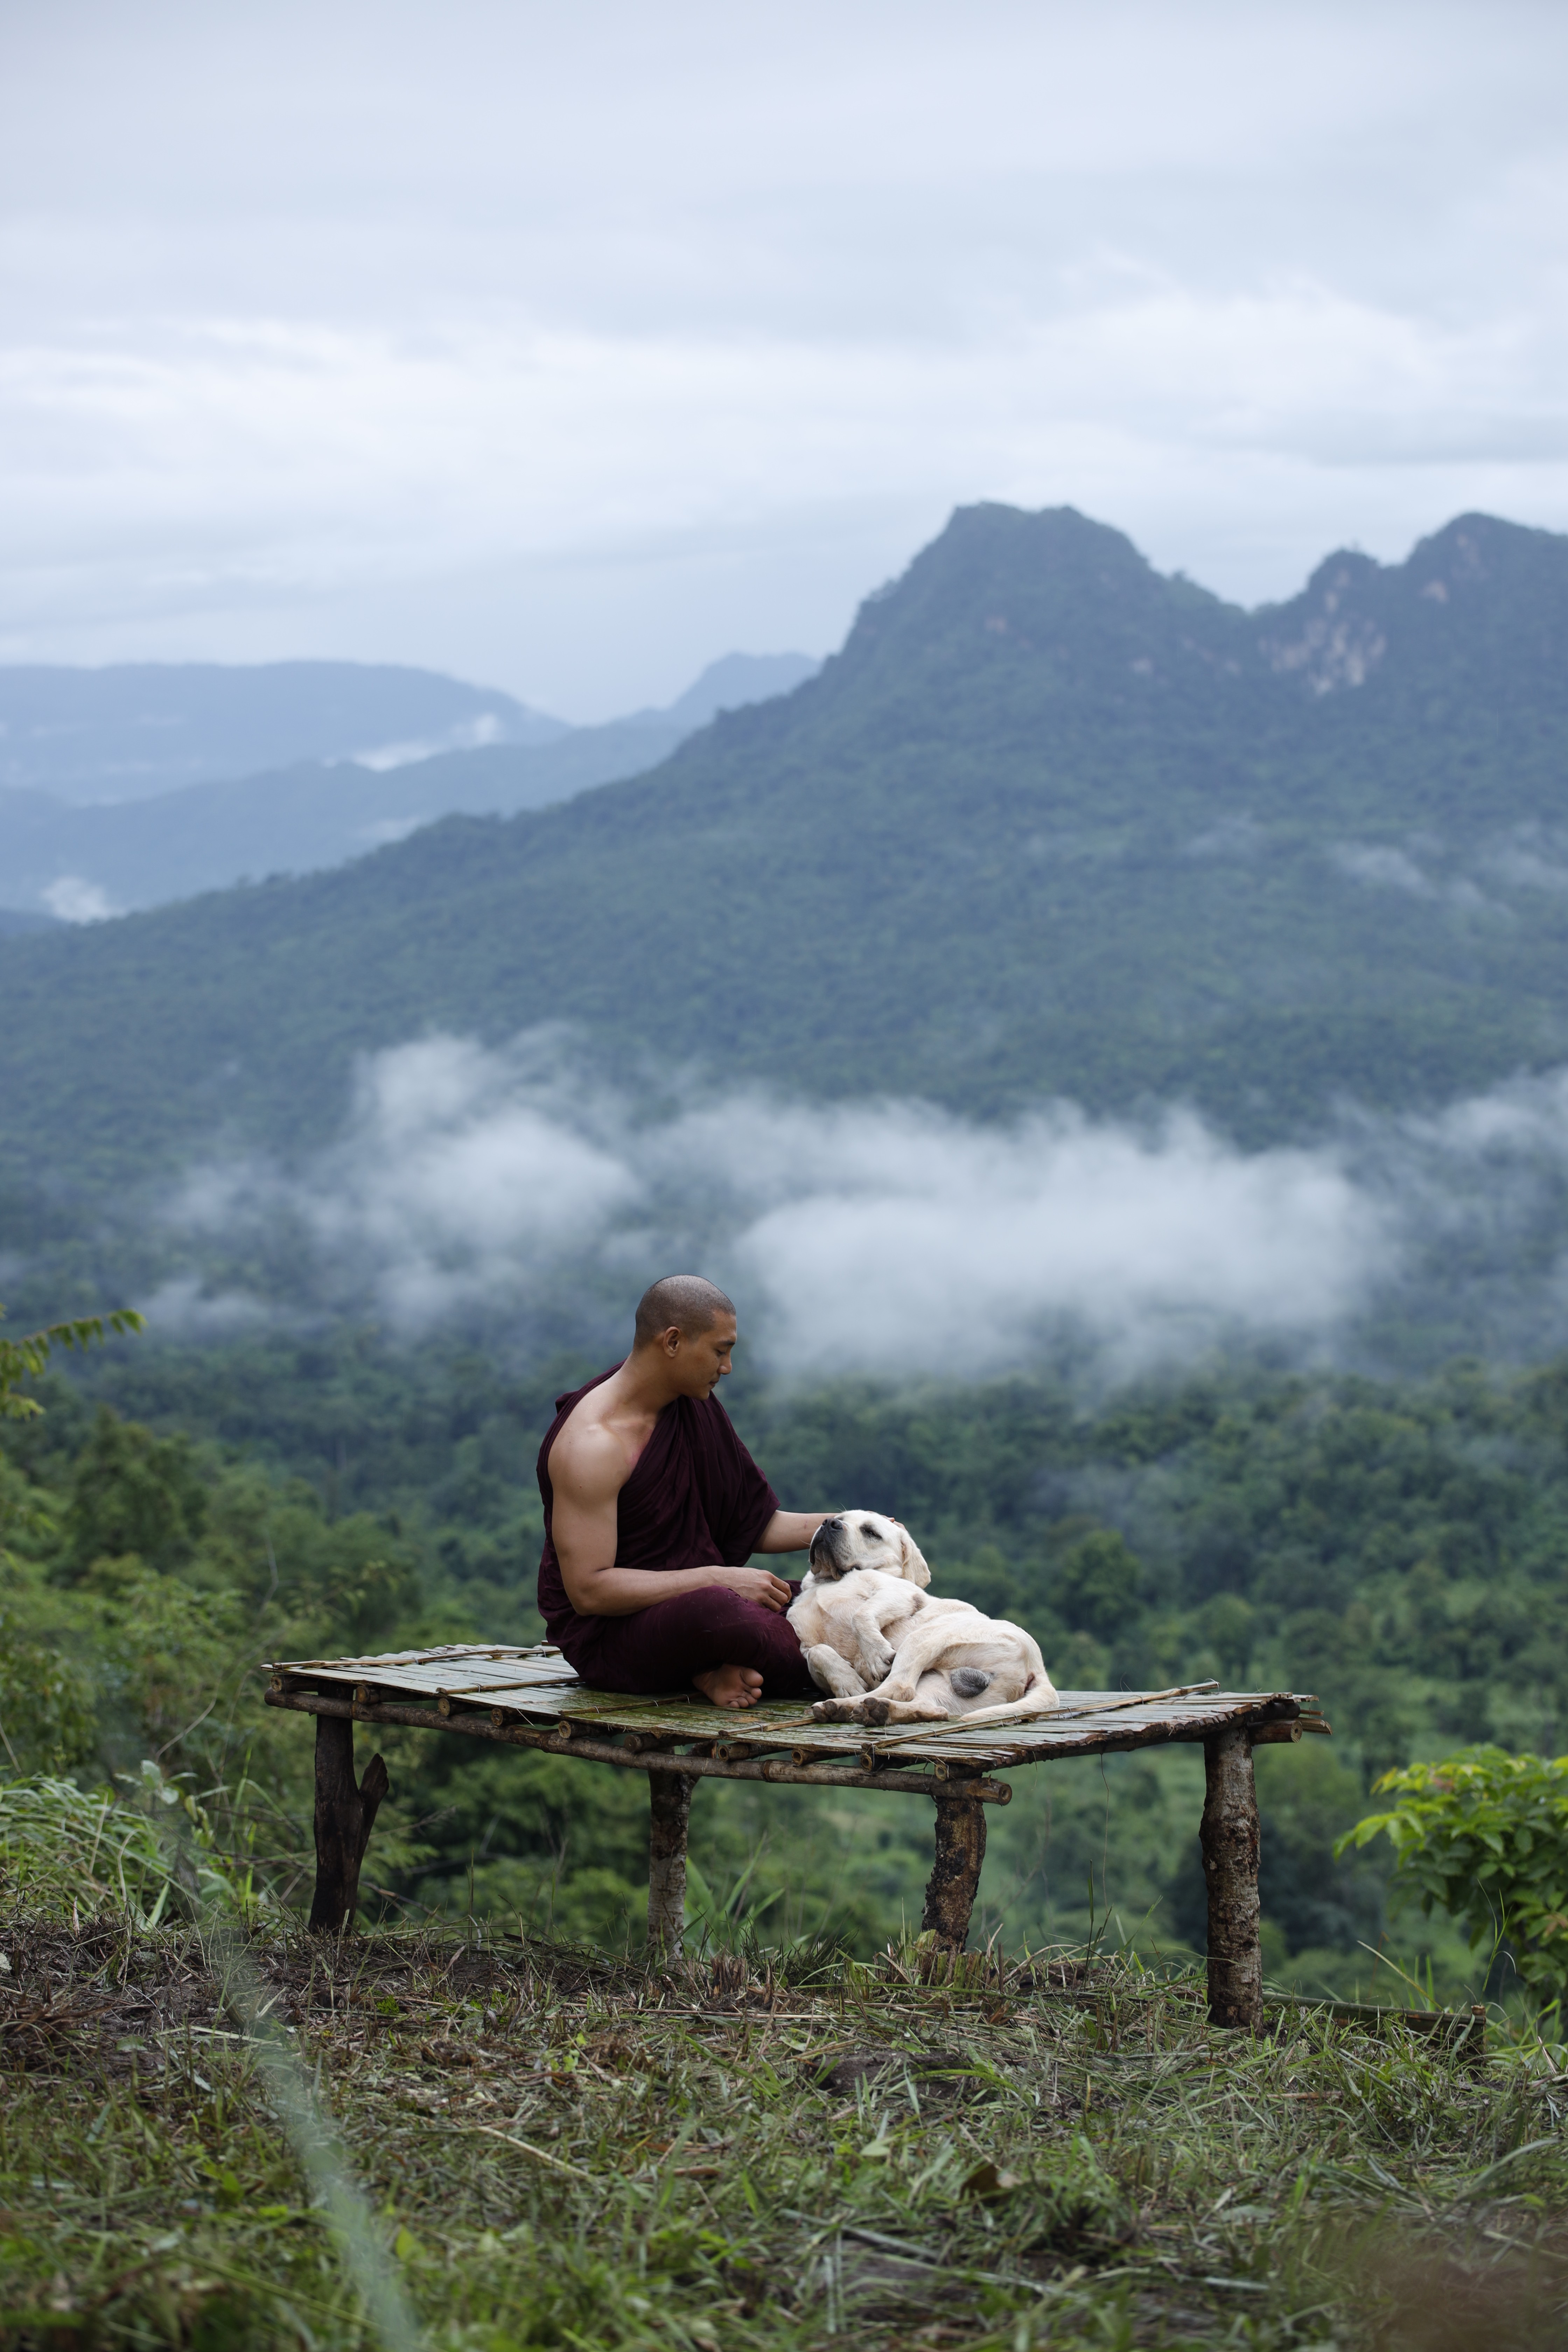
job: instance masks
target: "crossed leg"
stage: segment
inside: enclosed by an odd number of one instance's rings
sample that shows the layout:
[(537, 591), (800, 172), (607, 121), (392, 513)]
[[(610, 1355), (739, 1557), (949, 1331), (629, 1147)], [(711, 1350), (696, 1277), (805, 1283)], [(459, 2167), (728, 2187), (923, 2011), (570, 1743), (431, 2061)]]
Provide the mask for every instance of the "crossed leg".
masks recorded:
[(571, 1663), (586, 1684), (601, 1689), (652, 1696), (695, 1686), (711, 1703), (724, 1708), (748, 1707), (761, 1701), (812, 1696), (816, 1690), (794, 1631), (783, 1615), (723, 1588), (710, 1587), (673, 1598), (622, 1617), (580, 1620), (562, 1643)]

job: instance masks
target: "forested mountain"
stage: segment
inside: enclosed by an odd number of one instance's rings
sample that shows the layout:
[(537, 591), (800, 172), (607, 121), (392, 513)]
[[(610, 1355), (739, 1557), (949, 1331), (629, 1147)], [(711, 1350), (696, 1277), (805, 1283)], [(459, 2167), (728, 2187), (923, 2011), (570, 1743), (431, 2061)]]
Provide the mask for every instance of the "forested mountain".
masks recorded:
[(172, 1165), (215, 1133), (281, 1150), (321, 1138), (341, 1117), (354, 1054), (440, 1027), (495, 1041), (539, 1022), (575, 1023), (586, 1046), (629, 1066), (691, 1066), (779, 1081), (817, 1097), (868, 1089), (919, 1093), (984, 1114), (1058, 1091), (1100, 1108), (1184, 1096), (1252, 1141), (1310, 1132), (1342, 1096), (1380, 1105), (1430, 1102), (1568, 1053), (1562, 802), (1568, 751), (1568, 540), (1474, 515), (1452, 522), (1396, 567), (1335, 554), (1292, 603), (1249, 614), (1149, 566), (1123, 536), (1066, 509), (1033, 515), (990, 505), (962, 510), (898, 583), (867, 601), (842, 652), (794, 695), (721, 718), (650, 774), (512, 821), (452, 819), (337, 873), (215, 897), (83, 931), (0, 944), (8, 1009), (0, 1058), (11, 1167), (68, 1151), (79, 1180)]

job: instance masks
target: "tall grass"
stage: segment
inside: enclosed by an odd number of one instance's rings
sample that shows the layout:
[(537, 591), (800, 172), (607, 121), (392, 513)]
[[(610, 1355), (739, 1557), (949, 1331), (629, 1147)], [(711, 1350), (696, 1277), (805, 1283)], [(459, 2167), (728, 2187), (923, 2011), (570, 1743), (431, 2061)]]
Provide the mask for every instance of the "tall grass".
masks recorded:
[[(243, 1909), (256, 1900), (248, 1873), (239, 1873), (216, 1852), (207, 1809), (178, 1779), (165, 1776), (149, 1760), (137, 1775), (121, 1775), (121, 1790), (84, 1790), (70, 1780), (42, 1774), (0, 1781), (0, 1914), (22, 1909), (35, 1916), (78, 1917), (113, 1908), (143, 1929), (156, 1927), (173, 1908), (176, 1916), (212, 1906)], [(170, 1813), (177, 1817), (183, 1835), (171, 1837)]]

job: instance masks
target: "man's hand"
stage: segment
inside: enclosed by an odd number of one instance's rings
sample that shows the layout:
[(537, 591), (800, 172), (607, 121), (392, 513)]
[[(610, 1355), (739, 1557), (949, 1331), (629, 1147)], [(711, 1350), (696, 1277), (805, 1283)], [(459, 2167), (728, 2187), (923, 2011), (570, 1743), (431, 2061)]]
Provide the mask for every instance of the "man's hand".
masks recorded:
[(748, 1567), (716, 1567), (705, 1572), (712, 1583), (723, 1586), (778, 1613), (787, 1610), (794, 1598), (790, 1585), (768, 1570)]

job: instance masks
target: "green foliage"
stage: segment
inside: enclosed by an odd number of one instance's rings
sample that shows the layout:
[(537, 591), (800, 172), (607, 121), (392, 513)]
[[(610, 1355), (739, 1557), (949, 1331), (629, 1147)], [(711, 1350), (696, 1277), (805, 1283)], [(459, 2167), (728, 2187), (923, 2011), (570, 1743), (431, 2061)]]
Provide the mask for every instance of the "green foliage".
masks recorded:
[[(1568, 1745), (1568, 1420), (1556, 1371), (1493, 1379), (1459, 1366), (1430, 1383), (1236, 1373), (1147, 1385), (1088, 1407), (1044, 1380), (889, 1391), (866, 1383), (773, 1394), (737, 1381), (736, 1421), (787, 1502), (848, 1496), (895, 1510), (918, 1533), (939, 1585), (1029, 1626), (1063, 1686), (1157, 1685), (1213, 1675), (1231, 1685), (1319, 1690), (1336, 1737), (1259, 1756), (1269, 1969), (1308, 1985), (1373, 1990), (1394, 1853), (1384, 1841), (1334, 1854), (1379, 1772), (1473, 1739), (1531, 1751)], [(0, 1720), (23, 1768), (109, 1777), (148, 1758), (245, 1797), (214, 1801), (219, 1843), (290, 1901), (309, 1888), (311, 1749), (306, 1725), (260, 1706), (260, 1660), (435, 1641), (531, 1638), (540, 1524), (531, 1459), (553, 1395), (577, 1368), (520, 1372), (437, 1347), (407, 1356), (346, 1333), (331, 1341), (275, 1339), (199, 1354), (147, 1344), (96, 1378), (128, 1410), (109, 1433), (79, 1392), (53, 1388), (47, 1418), (14, 1426), (0, 1456), (9, 1559), (0, 1600), (16, 1698), (0, 1694)], [(640, 1778), (393, 1731), (383, 1740), (396, 1799), (382, 1810), (362, 1885), (367, 1910), (499, 1919), (635, 1948), (641, 1937), (647, 1794)], [(1202, 1759), (1184, 1750), (1021, 1777), (1014, 1804), (993, 1818), (978, 1926), (1010, 1946), (1088, 1934), (1088, 1882), (1110, 1939), (1201, 1947), (1205, 1906), (1195, 1850)], [(866, 1954), (919, 1914), (930, 1846), (925, 1810), (874, 1795), (703, 1784), (693, 1809), (693, 1856), (721, 1908), (741, 1881), (777, 1939), (827, 1933)], [(74, 1565), (72, 1496), (113, 1488), (105, 1464), (198, 1488), (158, 1567), (135, 1551)], [(1462, 1937), (1441, 1911), (1402, 1930), (1401, 1961), (1430, 1958), (1445, 1997), (1460, 1998), (1476, 1979)]]
[(14, 1771), (39, 1769), (61, 1771), (88, 1759), (95, 1743), (92, 1682), (84, 1668), (51, 1644), (31, 1639), (5, 1617), (0, 1615), (0, 1744)]
[(252, 1657), (242, 1610), (236, 1594), (201, 1590), (177, 1577), (152, 1570), (134, 1559), (103, 1563), (99, 1612), (100, 1693), (106, 1714), (131, 1719), (134, 1739), (150, 1743), (159, 1755), (179, 1745), (183, 1727), (191, 1726), (227, 1695), (226, 1685), (241, 1678)]
[(144, 1319), (135, 1310), (121, 1309), (103, 1315), (74, 1318), (48, 1326), (15, 1339), (0, 1337), (0, 1420), (20, 1420), (33, 1417), (42, 1410), (36, 1399), (16, 1392), (19, 1381), (43, 1373), (55, 1349), (84, 1349), (114, 1335), (144, 1329)]
[(1363, 1820), (1339, 1842), (1336, 1853), (1385, 1834), (1395, 1846), (1398, 1879), (1419, 1892), (1426, 1910), (1438, 1905), (1463, 1922), (1474, 1946), (1510, 1946), (1519, 1974), (1539, 2000), (1560, 2002), (1568, 1985), (1568, 1756), (1549, 1759), (1485, 1745), (1384, 1774), (1373, 1792), (1397, 1791), (1399, 1803)]
[(1122, 1537), (1113, 1530), (1100, 1529), (1082, 1537), (1064, 1552), (1049, 1583), (1049, 1598), (1057, 1612), (1070, 1629), (1087, 1632), (1100, 1641), (1110, 1640), (1136, 1612), (1142, 1580), (1141, 1566)]
[[(373, 1639), (419, 1601), (419, 1585), (409, 1547), (384, 1520), (362, 1513), (332, 1522), (310, 1487), (227, 1462), (178, 1433), (165, 1437), (102, 1408), (90, 1415), (63, 1391), (48, 1421), (25, 1423), (0, 1463), (0, 1502), (11, 1544), (0, 1568), (0, 1744), (13, 1772), (78, 1772), (84, 1780), (151, 1770), (161, 1788), (210, 1791), (204, 1827), (238, 1881), (295, 1891), (310, 1848), (310, 1756), (290, 1725), (259, 1708), (257, 1669), (267, 1657)], [(389, 1807), (378, 1855), (395, 1867), (414, 1868), (426, 1850)]]
[(66, 1526), (68, 1567), (79, 1574), (99, 1559), (135, 1555), (156, 1570), (175, 1565), (189, 1558), (205, 1516), (207, 1496), (192, 1462), (190, 1442), (181, 1434), (164, 1441), (100, 1407), (89, 1442), (77, 1459)]

